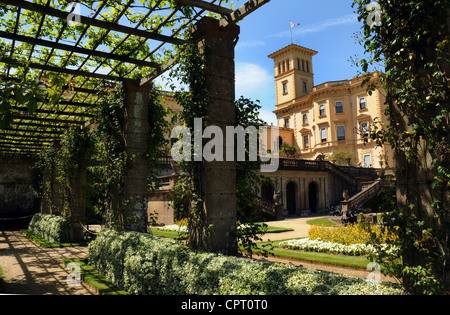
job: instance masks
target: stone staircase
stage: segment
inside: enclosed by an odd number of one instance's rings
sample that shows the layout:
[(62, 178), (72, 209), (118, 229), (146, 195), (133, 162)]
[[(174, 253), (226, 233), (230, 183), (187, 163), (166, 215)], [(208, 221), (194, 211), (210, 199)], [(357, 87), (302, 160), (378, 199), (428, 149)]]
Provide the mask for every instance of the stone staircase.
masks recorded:
[(345, 213), (350, 210), (358, 206), (362, 205), (369, 200), (377, 195), (383, 188), (383, 179), (378, 179), (371, 184), (366, 186), (358, 193), (346, 200), (342, 201), (342, 212)]

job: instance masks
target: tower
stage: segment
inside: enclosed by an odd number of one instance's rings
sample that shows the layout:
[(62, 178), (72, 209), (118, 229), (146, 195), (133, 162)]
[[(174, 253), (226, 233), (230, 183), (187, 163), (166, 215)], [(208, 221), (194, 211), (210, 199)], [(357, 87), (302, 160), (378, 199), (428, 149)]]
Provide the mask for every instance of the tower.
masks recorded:
[(294, 44), (292, 44), (268, 56), (270, 58), (274, 60), (275, 70), (276, 98), (277, 106), (306, 95), (311, 92), (314, 86), (314, 79), (312, 57), (319, 52)]

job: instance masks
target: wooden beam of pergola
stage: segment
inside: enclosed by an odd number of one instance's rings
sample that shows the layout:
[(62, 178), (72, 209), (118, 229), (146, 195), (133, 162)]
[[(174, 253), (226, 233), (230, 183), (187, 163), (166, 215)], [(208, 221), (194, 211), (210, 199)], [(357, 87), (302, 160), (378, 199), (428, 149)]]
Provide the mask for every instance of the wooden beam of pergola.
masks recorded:
[(1, 151), (0, 149), (0, 156), (22, 157), (31, 158), (35, 158), (39, 152), (40, 151), (32, 150), (27, 150), (21, 149), (23, 150), (2, 149)]
[(94, 50), (79, 47), (45, 40), (22, 35), (9, 33), (0, 30), (0, 37), (22, 42), (25, 42), (30, 44), (48, 47), (56, 49), (79, 53), (86, 55), (90, 55), (107, 59), (111, 59), (119, 61), (139, 65), (137, 66), (142, 66), (160, 69), (160, 65), (158, 63), (141, 60), (136, 59), (125, 56)]
[(227, 27), (228, 25), (235, 24), (242, 20), (247, 16), (257, 10), (257, 9), (270, 2), (270, 0), (250, 0), (247, 2), (239, 8), (234, 11), (230, 14), (226, 16), (222, 21), (221, 19), (220, 25), (223, 27)]
[[(184, 40), (144, 30), (137, 29), (129, 27), (106, 21), (99, 20), (79, 15), (79, 23), (92, 26), (95, 26), (103, 29), (110, 30), (145, 38), (148, 39), (160, 41), (177, 45), (184, 44)], [(53, 16), (67, 21), (71, 14), (70, 12), (66, 12), (50, 7), (29, 2), (22, 0), (0, 0), (1, 3), (47, 15)]]
[[(78, 125), (86, 123), (83, 121), (64, 119), (59, 119), (45, 118), (30, 116), (29, 117), (17, 115), (13, 115), (13, 119), (17, 119), (29, 121), (44, 122), (58, 124), (73, 124)], [(28, 124), (28, 122), (23, 122), (24, 124)]]
[(34, 144), (18, 143), (11, 144), (2, 142), (0, 142), (0, 149), (3, 148), (23, 148), (34, 149), (38, 149), (38, 150), (42, 148), (42, 145), (38, 144)]
[(217, 5), (199, 0), (174, 0), (178, 3), (184, 5), (194, 6), (205, 10), (223, 15), (227, 15), (232, 14), (233, 10)]
[[(53, 135), (51, 136), (60, 137), (63, 133), (64, 135), (64, 131), (58, 131), (52, 130), (52, 131), (36, 129), (31, 129), (11, 128), (5, 128), (1, 130), (3, 131), (14, 132), (18, 132), (28, 134), (26, 133), (40, 134)], [(41, 124), (40, 127), (43, 127)]]
[(35, 137), (29, 138), (21, 136), (3, 135), (0, 134), (0, 140), (6, 141), (17, 142), (37, 143), (53, 143), (55, 139), (51, 138), (47, 138), (49, 139)]
[[(34, 113), (41, 114), (51, 114), (61, 116), (70, 116), (74, 117), (91, 118), (95, 117), (95, 115), (86, 113), (79, 113), (71, 111), (48, 110), (43, 109), (37, 109)], [(28, 113), (28, 108), (24, 107), (13, 106), (12, 109), (15, 110), (24, 112)], [(20, 118), (24, 118), (22, 115)]]
[(106, 80), (113, 81), (122, 81), (123, 78), (115, 76), (108, 75), (96, 73), (92, 73), (88, 71), (84, 71), (71, 69), (61, 68), (54, 66), (44, 65), (37, 63), (29, 63), (25, 64), (20, 61), (8, 58), (1, 58), (0, 61), (1, 62), (14, 65), (15, 64), (35, 69), (59, 73), (69, 74), (74, 76), (78, 76), (87, 77)]
[[(51, 125), (35, 123), (30, 122), (14, 121), (14, 125), (20, 126), (33, 127), (38, 127), (48, 129), (58, 129), (60, 128), (65, 129), (69, 129), (72, 127), (68, 125), (57, 125), (51, 124)], [(21, 119), (27, 119), (25, 118), (21, 117), (23, 118)]]

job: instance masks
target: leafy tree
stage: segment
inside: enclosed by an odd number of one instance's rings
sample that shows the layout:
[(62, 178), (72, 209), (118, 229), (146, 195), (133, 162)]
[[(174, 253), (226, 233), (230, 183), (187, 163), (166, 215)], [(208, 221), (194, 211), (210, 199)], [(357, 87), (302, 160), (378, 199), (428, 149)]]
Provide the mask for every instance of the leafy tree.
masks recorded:
[[(381, 81), (386, 91), (386, 111), (391, 121), (381, 129), (372, 132), (371, 137), (379, 142), (390, 143), (395, 153), (397, 187), (396, 192), (396, 208), (384, 209), (391, 212), (384, 215), (386, 225), (398, 230), (399, 236), (397, 244), (401, 249), (401, 260), (382, 252), (378, 257), (379, 261), (390, 261), (389, 272), (401, 280), (405, 288), (410, 292), (416, 294), (444, 293), (450, 291), (449, 254), (450, 219), (449, 215), (450, 159), (449, 72), (450, 59), (449, 48), (449, 22), (450, 0), (429, 1), (425, 0), (383, 0), (370, 4), (370, 0), (355, 0), (354, 5), (357, 9), (360, 21), (364, 21), (364, 48), (371, 56), (370, 60), (361, 60), (362, 70), (366, 72), (375, 63), (384, 62), (386, 72)], [(377, 86), (371, 85), (369, 91), (373, 90)]]
[(329, 161), (335, 161), (336, 164), (342, 166), (348, 166), (349, 164), (348, 162), (350, 158), (350, 164), (355, 167), (357, 163), (357, 159), (354, 153), (347, 151), (341, 150), (333, 152), (327, 159)]

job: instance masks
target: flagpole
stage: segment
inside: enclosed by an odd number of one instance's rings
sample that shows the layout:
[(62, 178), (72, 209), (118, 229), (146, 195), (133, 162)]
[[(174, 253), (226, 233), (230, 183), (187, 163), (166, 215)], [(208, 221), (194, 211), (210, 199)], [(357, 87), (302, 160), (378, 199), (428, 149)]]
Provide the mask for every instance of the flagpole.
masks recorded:
[(291, 44), (293, 44), (293, 40), (292, 27), (292, 21), (290, 21), (290, 32), (291, 40)]

